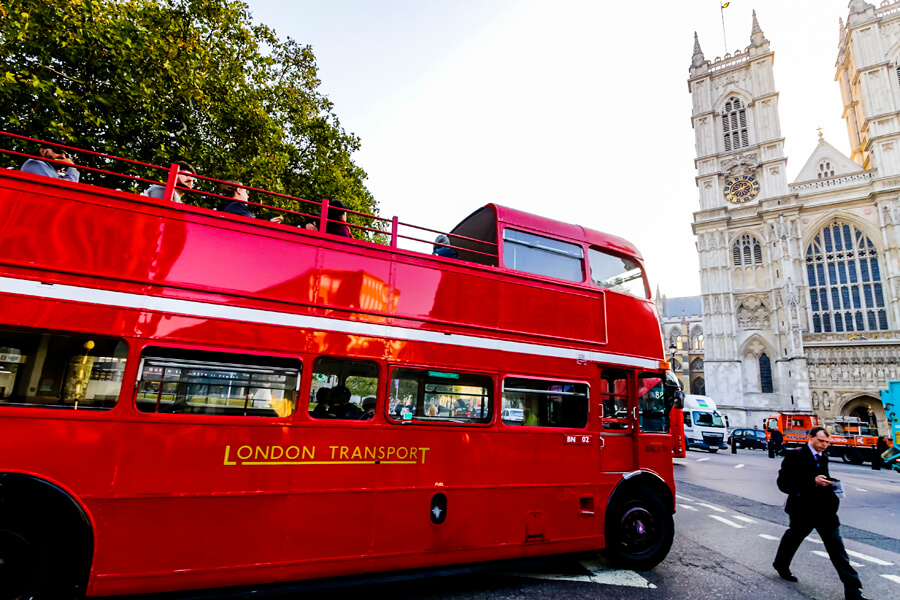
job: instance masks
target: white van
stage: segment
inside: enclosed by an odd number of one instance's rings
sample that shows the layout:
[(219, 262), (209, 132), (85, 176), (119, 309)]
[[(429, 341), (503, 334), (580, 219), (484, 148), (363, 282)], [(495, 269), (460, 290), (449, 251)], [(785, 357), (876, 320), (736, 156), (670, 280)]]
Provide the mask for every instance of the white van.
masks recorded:
[(714, 453), (721, 449), (728, 448), (725, 442), (726, 436), (726, 428), (722, 417), (717, 411), (715, 402), (710, 397), (699, 395), (685, 395), (683, 408), (685, 439), (687, 448), (702, 448)]

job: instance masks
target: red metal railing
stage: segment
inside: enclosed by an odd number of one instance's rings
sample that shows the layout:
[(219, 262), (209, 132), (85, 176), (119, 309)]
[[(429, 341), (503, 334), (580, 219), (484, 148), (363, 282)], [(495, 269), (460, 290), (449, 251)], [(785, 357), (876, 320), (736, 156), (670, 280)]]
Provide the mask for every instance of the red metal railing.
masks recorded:
[[(376, 227), (330, 219), (328, 215), (331, 205), (328, 198), (318, 202), (244, 185), (239, 186), (247, 191), (318, 207), (318, 214), (314, 214), (246, 200), (240, 200), (215, 193), (177, 185), (179, 176), (189, 173), (174, 163), (168, 168), (152, 164), (21, 135), (0, 131), (0, 136), (17, 140), (56, 148), (148, 169), (166, 172), (166, 181), (158, 181), (138, 176), (75, 163), (51, 159), (0, 147), (0, 153), (27, 159), (34, 159), (63, 167), (70, 167), (138, 183), (165, 186), (164, 199), (171, 200), (175, 192), (190, 193), (235, 202), (305, 219), (307, 223), (318, 223), (318, 232), (326, 232), (328, 223), (344, 223), (350, 231), (357, 230), (368, 234), (389, 236), (389, 246), (397, 248), (401, 239), (434, 247), (442, 247), (497, 259), (497, 243), (455, 234), (451, 236), (459, 241), (471, 242), (492, 250), (485, 252), (430, 240), (412, 235), (405, 235), (400, 232), (401, 227), (450, 237), (450, 233), (402, 222), (396, 217), (386, 218), (341, 207), (342, 212), (358, 216), (375, 224), (384, 224)], [(230, 184), (230, 182), (190, 172), (191, 177), (215, 184)]]

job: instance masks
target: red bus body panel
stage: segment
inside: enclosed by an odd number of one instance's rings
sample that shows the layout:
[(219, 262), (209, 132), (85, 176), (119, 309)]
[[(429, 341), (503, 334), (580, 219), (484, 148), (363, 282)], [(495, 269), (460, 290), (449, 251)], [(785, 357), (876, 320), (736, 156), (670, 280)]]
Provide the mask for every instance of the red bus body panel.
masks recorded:
[[(108, 412), (0, 406), (0, 472), (26, 473), (58, 485), (79, 502), (91, 521), (95, 541), (88, 595), (154, 592), (292, 580), (579, 551), (603, 547), (605, 504), (624, 473), (606, 470), (595, 400), (585, 429), (511, 428), (499, 420), (499, 392), (491, 424), (456, 427), (390, 423), (382, 389), (374, 421), (315, 421), (306, 412), (312, 358), (321, 355), (352, 357), (378, 363), (382, 388), (390, 365), (433, 365), (491, 375), (498, 387), (505, 374), (527, 374), (596, 384), (600, 363), (648, 370), (664, 356), (653, 303), (582, 283), (570, 283), (358, 241), (344, 241), (302, 230), (80, 184), (66, 184), (13, 171), (0, 172), (0, 310), (5, 328), (76, 332), (122, 339), (128, 344), (128, 359), (118, 403)], [(299, 409), (285, 419), (142, 413), (136, 409), (134, 388), (142, 350), (150, 345), (295, 357), (304, 364)], [(498, 223), (551, 234), (575, 243), (606, 247), (641, 261), (635, 249), (618, 238), (495, 206)], [(670, 435), (636, 433), (624, 441), (629, 463), (660, 477), (674, 491)], [(439, 526), (428, 521), (429, 502), (439, 492), (448, 495), (448, 520)], [(367, 454), (407, 457), (404, 464), (354, 464), (351, 458)], [(276, 464), (287, 452), (310, 460), (304, 465)]]

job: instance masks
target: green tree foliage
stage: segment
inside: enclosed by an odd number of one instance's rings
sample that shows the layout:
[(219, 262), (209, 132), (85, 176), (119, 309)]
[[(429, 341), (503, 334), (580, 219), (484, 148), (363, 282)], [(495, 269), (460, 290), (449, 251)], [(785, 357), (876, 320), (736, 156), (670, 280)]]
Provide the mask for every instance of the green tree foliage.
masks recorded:
[[(164, 166), (179, 158), (193, 163), (201, 174), (312, 200), (339, 199), (354, 210), (377, 214), (376, 202), (364, 184), (365, 172), (350, 159), (361, 142), (342, 128), (331, 103), (319, 90), (320, 82), (312, 49), (289, 38), (281, 40), (270, 27), (253, 22), (247, 4), (233, 0), (0, 0), (0, 129), (36, 138), (59, 138), (75, 146)], [(161, 171), (144, 171), (81, 156), (80, 163), (157, 179), (166, 179)], [(252, 195), (251, 200), (311, 212), (293, 202)], [(82, 180), (127, 188), (124, 180), (105, 181), (103, 176), (85, 173)], [(194, 195), (189, 200), (210, 207), (216, 200)], [(20, 143), (17, 148), (35, 154), (35, 147)]]

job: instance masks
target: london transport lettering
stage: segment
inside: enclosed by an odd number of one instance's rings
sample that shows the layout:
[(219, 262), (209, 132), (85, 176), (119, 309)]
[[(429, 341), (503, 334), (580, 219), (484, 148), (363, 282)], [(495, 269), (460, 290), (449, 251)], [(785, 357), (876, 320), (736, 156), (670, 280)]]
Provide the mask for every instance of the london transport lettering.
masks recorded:
[(260, 446), (242, 445), (237, 447), (233, 456), (230, 445), (225, 445), (223, 466), (322, 465), (425, 464), (428, 447), (384, 446), (356, 446), (328, 445), (325, 450), (319, 453), (320, 459), (316, 460), (316, 446), (284, 446), (278, 445)]

